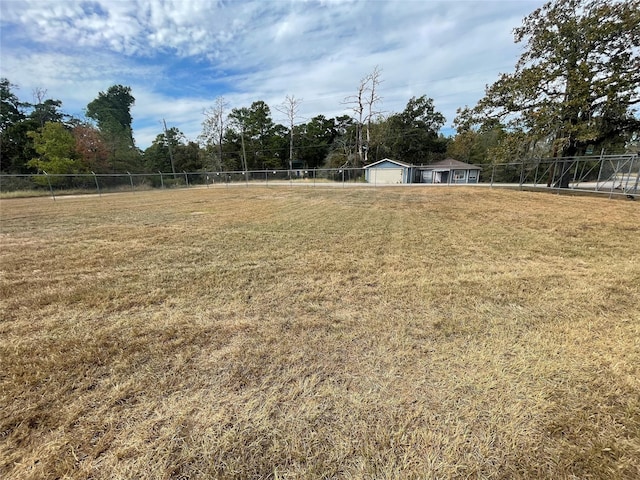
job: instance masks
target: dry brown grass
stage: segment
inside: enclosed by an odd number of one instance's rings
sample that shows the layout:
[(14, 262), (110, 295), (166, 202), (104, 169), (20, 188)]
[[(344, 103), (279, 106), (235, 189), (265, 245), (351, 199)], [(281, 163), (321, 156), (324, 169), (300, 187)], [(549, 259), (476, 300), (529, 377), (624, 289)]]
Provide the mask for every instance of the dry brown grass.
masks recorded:
[(86, 198), (1, 200), (0, 477), (13, 479), (212, 478), (474, 478), (632, 479), (640, 477), (640, 214), (637, 203), (534, 193), (462, 188), (316, 189), (258, 187), (138, 193)]

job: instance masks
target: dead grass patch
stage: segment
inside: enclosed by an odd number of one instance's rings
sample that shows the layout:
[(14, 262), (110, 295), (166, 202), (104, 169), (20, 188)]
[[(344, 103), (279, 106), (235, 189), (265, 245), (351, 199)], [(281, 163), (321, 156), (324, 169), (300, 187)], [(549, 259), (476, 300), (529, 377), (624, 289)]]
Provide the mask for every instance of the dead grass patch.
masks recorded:
[(482, 189), (310, 189), (264, 188), (149, 192), (53, 201), (43, 198), (1, 200), (0, 263), (0, 477), (21, 479), (88, 478), (637, 478), (640, 474), (640, 315), (639, 211), (633, 202)]

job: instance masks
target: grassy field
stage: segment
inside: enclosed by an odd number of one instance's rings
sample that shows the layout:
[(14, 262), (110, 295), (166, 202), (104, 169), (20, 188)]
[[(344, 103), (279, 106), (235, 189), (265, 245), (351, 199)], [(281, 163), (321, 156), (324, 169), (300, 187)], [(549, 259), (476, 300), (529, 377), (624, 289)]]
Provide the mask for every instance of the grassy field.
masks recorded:
[(257, 187), (143, 192), (80, 198), (1, 199), (0, 274), (0, 478), (12, 479), (399, 478), (472, 478), (629, 479), (640, 478), (640, 206), (637, 202), (500, 190), (456, 188), (317, 189)]

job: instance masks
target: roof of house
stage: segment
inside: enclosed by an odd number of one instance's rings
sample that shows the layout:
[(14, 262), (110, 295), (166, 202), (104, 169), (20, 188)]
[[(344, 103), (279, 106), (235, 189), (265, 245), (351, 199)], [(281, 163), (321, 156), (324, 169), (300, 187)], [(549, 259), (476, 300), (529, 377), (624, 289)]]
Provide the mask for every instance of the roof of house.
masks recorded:
[(482, 168), (480, 167), (456, 160), (452, 158), (449, 158), (427, 165), (420, 166), (419, 168), (424, 169), (438, 169), (442, 168), (449, 169), (471, 169), (482, 170)]
[(388, 159), (390, 158), (387, 158), (383, 159), (365, 166), (363, 167), (366, 168), (374, 167), (376, 166), (383, 163), (388, 162), (395, 164), (402, 167), (408, 168), (412, 167), (412, 165), (402, 162), (396, 160)]

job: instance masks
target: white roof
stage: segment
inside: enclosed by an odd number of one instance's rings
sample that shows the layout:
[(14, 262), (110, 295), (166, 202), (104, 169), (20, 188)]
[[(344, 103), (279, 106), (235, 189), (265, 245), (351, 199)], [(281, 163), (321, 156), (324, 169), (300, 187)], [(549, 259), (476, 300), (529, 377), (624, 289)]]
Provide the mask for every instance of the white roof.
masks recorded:
[(375, 167), (375, 166), (385, 162), (388, 162), (396, 164), (402, 167), (409, 168), (413, 166), (396, 160), (388, 159), (390, 158), (386, 158), (365, 166), (363, 167), (366, 168)]

